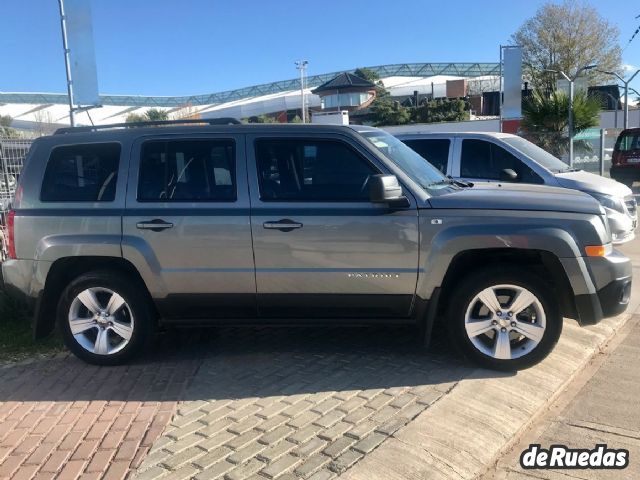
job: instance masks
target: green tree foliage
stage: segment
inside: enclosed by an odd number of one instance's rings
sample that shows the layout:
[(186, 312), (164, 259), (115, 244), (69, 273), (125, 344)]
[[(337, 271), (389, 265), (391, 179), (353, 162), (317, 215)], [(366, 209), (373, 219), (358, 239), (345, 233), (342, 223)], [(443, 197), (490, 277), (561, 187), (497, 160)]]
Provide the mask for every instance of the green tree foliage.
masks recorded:
[(13, 128), (11, 126), (12, 121), (12, 117), (8, 115), (0, 115), (0, 136), (5, 137), (9, 137), (13, 138), (18, 136), (18, 132)]
[(399, 104), (399, 102), (392, 101), (388, 95), (381, 97), (376, 97), (370, 108), (373, 115), (374, 126), (397, 125), (401, 125), (409, 123), (411, 120), (411, 113), (409, 109)]
[(450, 122), (457, 121), (462, 121), (468, 119), (465, 102), (461, 99), (434, 99), (425, 103), (414, 111), (415, 122), (422, 123)]
[(167, 111), (156, 108), (151, 108), (142, 114), (132, 113), (127, 116), (125, 122), (128, 123), (132, 123), (150, 121), (162, 121), (169, 120), (169, 115)]
[(246, 123), (278, 123), (276, 118), (270, 116), (265, 114), (260, 114), (262, 115), (249, 117), (246, 121)]
[(299, 115), (295, 115), (292, 119), (290, 123), (294, 123), (298, 124), (302, 123), (302, 120), (300, 116)]
[(169, 119), (169, 116), (167, 111), (155, 108), (151, 108), (151, 109), (146, 110), (145, 115), (149, 121), (164, 121)]
[(401, 125), (411, 122), (411, 111), (407, 108), (392, 100), (388, 92), (379, 77), (373, 70), (363, 67), (355, 70), (354, 74), (371, 82), (376, 85), (376, 97), (370, 107), (373, 118), (374, 125), (378, 126), (393, 125)]
[[(561, 91), (555, 91), (548, 95), (540, 91), (536, 91), (525, 100), (523, 107), (523, 119), (521, 124), (528, 139), (558, 157), (562, 156), (568, 149), (568, 117), (569, 99), (567, 94)], [(598, 99), (590, 97), (585, 92), (579, 92), (574, 95), (573, 105), (574, 135), (586, 129), (597, 126), (599, 122), (600, 103)]]
[[(548, 91), (552, 90), (555, 77), (543, 71), (547, 69), (561, 70), (570, 76), (574, 76), (580, 68), (590, 64), (597, 64), (600, 70), (611, 71), (620, 71), (621, 61), (621, 49), (619, 43), (619, 30), (599, 14), (596, 9), (577, 0), (565, 0), (561, 3), (549, 2), (538, 9), (535, 15), (524, 23), (512, 36), (512, 43), (523, 46), (523, 62), (526, 76), (530, 78), (534, 86), (544, 88)], [(605, 75), (591, 70), (590, 77), (594, 82), (611, 80)]]

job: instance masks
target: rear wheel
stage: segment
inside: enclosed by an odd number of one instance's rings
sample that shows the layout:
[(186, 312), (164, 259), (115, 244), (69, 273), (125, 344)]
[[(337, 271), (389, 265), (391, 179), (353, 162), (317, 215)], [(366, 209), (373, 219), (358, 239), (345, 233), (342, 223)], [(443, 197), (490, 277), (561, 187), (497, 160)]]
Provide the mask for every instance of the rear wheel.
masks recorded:
[(455, 299), (455, 304), (450, 308), (449, 329), (450, 335), (456, 347), (469, 359), (484, 367), (501, 370), (516, 370), (529, 367), (537, 363), (547, 356), (556, 344), (562, 329), (562, 317), (556, 300), (552, 292), (543, 280), (523, 270), (507, 268), (472, 274), (459, 285), (451, 298)]
[(146, 293), (139, 285), (120, 274), (109, 272), (91, 272), (78, 277), (65, 290), (59, 303), (57, 317), (67, 347), (78, 357), (90, 363), (101, 365), (114, 365), (126, 362), (141, 351), (151, 336), (154, 324)]

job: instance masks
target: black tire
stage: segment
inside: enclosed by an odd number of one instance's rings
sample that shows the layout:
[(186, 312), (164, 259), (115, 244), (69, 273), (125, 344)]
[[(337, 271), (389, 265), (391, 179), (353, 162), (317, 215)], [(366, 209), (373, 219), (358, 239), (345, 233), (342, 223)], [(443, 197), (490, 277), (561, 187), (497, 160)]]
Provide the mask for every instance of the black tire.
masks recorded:
[[(104, 271), (95, 271), (81, 275), (69, 284), (65, 289), (58, 304), (57, 313), (57, 319), (65, 344), (73, 354), (88, 363), (105, 366), (117, 365), (126, 363), (145, 349), (153, 335), (156, 323), (150, 303), (149, 295), (139, 283), (118, 272)], [(72, 304), (78, 295), (89, 288), (105, 288), (117, 293), (124, 299), (134, 319), (130, 340), (123, 348), (115, 353), (103, 355), (91, 352), (84, 348), (73, 335), (69, 321), (69, 314)]]
[[(450, 304), (448, 309), (447, 324), (449, 336), (455, 348), (467, 358), (479, 366), (495, 370), (508, 371), (514, 371), (531, 367), (545, 358), (552, 350), (560, 337), (563, 320), (557, 300), (550, 286), (543, 280), (537, 276), (530, 273), (524, 268), (515, 268), (504, 265), (504, 268), (494, 268), (472, 273), (456, 286), (449, 297)], [(533, 294), (539, 301), (543, 308), (546, 319), (546, 327), (539, 343), (529, 352), (518, 358), (513, 358), (508, 360), (498, 359), (484, 353), (473, 344), (466, 331), (465, 324), (465, 316), (470, 305), (476, 295), (486, 288), (506, 284), (524, 288)]]

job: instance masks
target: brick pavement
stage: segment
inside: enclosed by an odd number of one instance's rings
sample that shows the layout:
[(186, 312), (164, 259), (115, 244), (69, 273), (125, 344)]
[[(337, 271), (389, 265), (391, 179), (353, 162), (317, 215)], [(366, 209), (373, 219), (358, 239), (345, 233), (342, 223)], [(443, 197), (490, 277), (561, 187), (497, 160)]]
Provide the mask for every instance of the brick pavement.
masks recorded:
[(99, 479), (122, 479), (138, 466), (173, 415), (177, 403), (201, 360), (201, 356), (171, 355), (167, 359), (161, 351), (149, 355), (140, 361), (129, 366), (101, 368), (85, 364), (69, 354), (0, 368), (0, 479)]
[(319, 480), (334, 478), (353, 465), (448, 392), (470, 370), (446, 353), (446, 348), (437, 345), (429, 354), (424, 352), (411, 329), (395, 328), (351, 329), (324, 328), (301, 328), (297, 329), (228, 329), (221, 332), (187, 390), (175, 416), (135, 473), (137, 480), (157, 479), (279, 479), (308, 478)]
[(188, 330), (161, 335), (152, 352), (129, 366), (103, 368), (87, 365), (69, 355), (0, 368), (0, 479), (72, 479), (225, 478), (229, 480), (252, 478), (311, 478), (318, 480), (336, 477), (439, 399), (470, 371), (438, 345), (426, 354), (412, 329), (382, 327), (366, 329), (328, 328), (271, 328)]

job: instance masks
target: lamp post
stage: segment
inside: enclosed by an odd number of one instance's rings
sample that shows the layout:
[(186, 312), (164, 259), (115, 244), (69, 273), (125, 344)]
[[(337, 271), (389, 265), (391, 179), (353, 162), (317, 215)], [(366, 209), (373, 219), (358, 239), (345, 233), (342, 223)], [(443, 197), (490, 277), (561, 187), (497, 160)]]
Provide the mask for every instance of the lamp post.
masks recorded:
[(66, 70), (67, 84), (68, 98), (69, 106), (70, 126), (75, 127), (75, 121), (73, 95), (73, 84), (69, 57), (70, 53), (68, 46), (67, 36), (66, 17), (64, 5), (64, 0), (58, 0), (59, 6), (61, 26), (62, 37)]
[(308, 61), (304, 60), (300, 60), (295, 62), (296, 67), (300, 72), (300, 82), (301, 100), (302, 122), (304, 125), (306, 122), (306, 108), (305, 87), (304, 83), (307, 65), (308, 65)]
[(628, 101), (629, 85), (630, 83), (640, 71), (640, 68), (634, 72), (632, 76), (626, 80), (621, 76), (617, 72), (609, 71), (597, 70), (601, 73), (614, 76), (618, 78), (622, 82), (624, 86), (624, 95), (625, 99), (624, 111), (623, 128), (626, 129), (628, 128), (628, 120), (629, 114)]
[(568, 118), (569, 153), (569, 166), (573, 166), (573, 123), (574, 125), (573, 113), (574, 82), (580, 75), (584, 71), (593, 69), (598, 66), (594, 64), (590, 64), (579, 69), (573, 77), (569, 77), (563, 70), (547, 69), (545, 71), (556, 73), (564, 77), (569, 83), (569, 95)]

